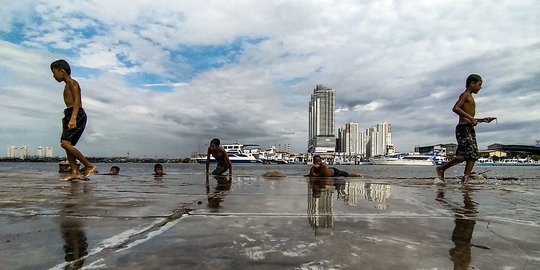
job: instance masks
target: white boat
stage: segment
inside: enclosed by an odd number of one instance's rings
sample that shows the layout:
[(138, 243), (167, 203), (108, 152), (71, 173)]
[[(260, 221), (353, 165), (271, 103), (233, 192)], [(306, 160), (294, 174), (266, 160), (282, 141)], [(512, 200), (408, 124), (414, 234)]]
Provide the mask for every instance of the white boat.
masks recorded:
[(540, 163), (529, 158), (518, 158), (504, 159), (497, 161), (495, 161), (491, 158), (481, 158), (477, 160), (476, 165), (485, 166), (540, 166)]
[(355, 165), (355, 162), (354, 161), (346, 160), (337, 160), (333, 163), (336, 165)]
[[(226, 150), (228, 156), (231, 163), (262, 163), (262, 161), (251, 154), (251, 153), (244, 151), (244, 145), (236, 143), (232, 144), (225, 144), (221, 146)], [(204, 164), (207, 160), (206, 156), (196, 159), (198, 163)], [(210, 158), (210, 162), (216, 162), (215, 158), (212, 155)]]
[(491, 158), (479, 158), (476, 162), (477, 165), (493, 165), (494, 163), (493, 159)]
[(416, 154), (402, 153), (393, 154), (384, 156), (380, 156), (369, 159), (373, 165), (420, 165), (431, 166), (436, 164), (434, 160), (434, 156), (432, 155)]

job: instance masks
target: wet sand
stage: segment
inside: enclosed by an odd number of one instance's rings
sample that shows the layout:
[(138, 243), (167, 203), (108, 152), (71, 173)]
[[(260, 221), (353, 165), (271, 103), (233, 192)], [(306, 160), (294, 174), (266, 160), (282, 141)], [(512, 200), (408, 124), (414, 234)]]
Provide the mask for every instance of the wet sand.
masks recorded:
[(430, 178), (404, 176), (379, 178), (368, 175), (364, 178), (349, 178), (311, 179), (294, 173), (284, 178), (264, 178), (260, 171), (240, 170), (232, 179), (209, 177), (193, 172), (172, 172), (160, 179), (138, 174), (127, 176), (94, 175), (90, 181), (60, 182), (58, 173), (39, 171), (29, 173), (0, 171), (0, 250), (2, 269), (76, 269), (82, 267), (90, 269), (432, 269), (540, 269), (540, 192), (537, 179), (510, 181), (478, 181), (465, 186), (451, 180), (446, 186), (435, 185)]

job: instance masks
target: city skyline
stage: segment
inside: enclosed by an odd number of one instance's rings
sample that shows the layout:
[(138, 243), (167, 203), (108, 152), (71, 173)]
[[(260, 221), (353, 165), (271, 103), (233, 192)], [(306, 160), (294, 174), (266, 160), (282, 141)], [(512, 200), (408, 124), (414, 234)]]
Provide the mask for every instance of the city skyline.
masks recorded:
[(338, 124), (357, 122), (364, 126), (384, 122), (392, 123), (392, 143), (397, 151), (412, 151), (413, 146), (455, 142), (454, 129), (458, 119), (452, 108), (465, 86), (465, 78), (472, 73), (481, 74), (484, 88), (476, 95), (478, 117), (498, 117), (498, 123), (479, 124), (476, 129), (480, 149), (494, 143), (531, 144), (540, 138), (539, 77), (540, 63), (540, 2), (534, 0), (486, 2), (458, 1), (304, 1), (215, 1), (204, 5), (196, 1), (64, 1), (6, 1), (0, 10), (0, 96), (1, 116), (0, 145), (52, 146), (58, 156), (64, 155), (59, 143), (63, 108), (62, 91), (64, 85), (53, 80), (49, 65), (61, 57), (72, 65), (73, 77), (81, 84), (84, 109), (88, 116), (87, 127), (77, 147), (87, 156), (136, 156), (185, 157), (217, 136), (223, 141), (267, 146), (288, 143), (293, 152), (306, 152), (309, 130), (307, 103), (315, 85), (322, 84), (337, 91), (335, 118)]
[(59, 157), (54, 155), (53, 147), (49, 146), (38, 146), (35, 151), (35, 156), (32, 152), (32, 147), (25, 145), (19, 147), (12, 145), (11, 145), (7, 147), (7, 155), (4, 157), (11, 158), (27, 158), (31, 157), (46, 158)]
[(345, 124), (342, 128), (338, 129), (338, 136), (339, 146), (337, 151), (350, 155), (354, 155), (363, 158), (370, 158), (376, 156), (389, 154), (395, 151), (392, 141), (391, 123), (382, 122), (377, 124), (374, 126), (361, 130), (360, 123), (350, 122)]

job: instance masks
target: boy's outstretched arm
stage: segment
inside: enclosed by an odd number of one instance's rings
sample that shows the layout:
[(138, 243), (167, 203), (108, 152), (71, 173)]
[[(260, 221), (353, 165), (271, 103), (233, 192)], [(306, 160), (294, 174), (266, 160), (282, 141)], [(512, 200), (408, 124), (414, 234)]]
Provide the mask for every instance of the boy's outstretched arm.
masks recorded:
[(477, 118), (478, 122), (483, 122), (488, 123), (493, 122), (491, 121), (498, 119), (495, 117), (487, 117), (478, 119)]

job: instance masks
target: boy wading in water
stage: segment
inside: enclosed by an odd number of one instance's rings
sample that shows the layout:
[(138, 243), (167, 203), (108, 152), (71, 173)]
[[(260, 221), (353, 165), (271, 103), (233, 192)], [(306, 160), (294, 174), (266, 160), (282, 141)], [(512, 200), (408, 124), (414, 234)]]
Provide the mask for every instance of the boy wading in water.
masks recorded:
[[(67, 158), (71, 168), (71, 174), (62, 180), (66, 181), (79, 180), (83, 180), (88, 178), (95, 173), (97, 167), (88, 161), (85, 157), (75, 146), (82, 134), (85, 128), (87, 117), (82, 107), (81, 90), (77, 81), (71, 78), (71, 70), (69, 64), (64, 60), (58, 60), (51, 63), (50, 67), (54, 78), (59, 82), (65, 82), (65, 87), (63, 93), (64, 101), (67, 108), (64, 111), (64, 117), (62, 120), (62, 125), (61, 146), (66, 152)], [(85, 168), (85, 176), (78, 170), (77, 160), (81, 161)]]
[(475, 163), (479, 156), (474, 126), (481, 122), (488, 123), (496, 119), (495, 117), (475, 118), (476, 106), (473, 94), (477, 94), (480, 90), (482, 85), (482, 80), (480, 76), (476, 74), (470, 74), (466, 80), (466, 90), (460, 95), (458, 100), (452, 109), (459, 117), (458, 125), (456, 126), (455, 133), (458, 145), (455, 158), (440, 166), (436, 167), (437, 176), (441, 181), (445, 181), (444, 174), (447, 169), (466, 160), (466, 162), (462, 182), (467, 182), (469, 178)]
[(207, 152), (206, 169), (207, 176), (209, 173), (210, 157), (213, 156), (218, 163), (216, 169), (212, 173), (212, 175), (221, 175), (228, 170), (231, 177), (232, 173), (232, 165), (230, 161), (226, 151), (220, 145), (220, 140), (216, 138), (211, 140), (210, 145)]

